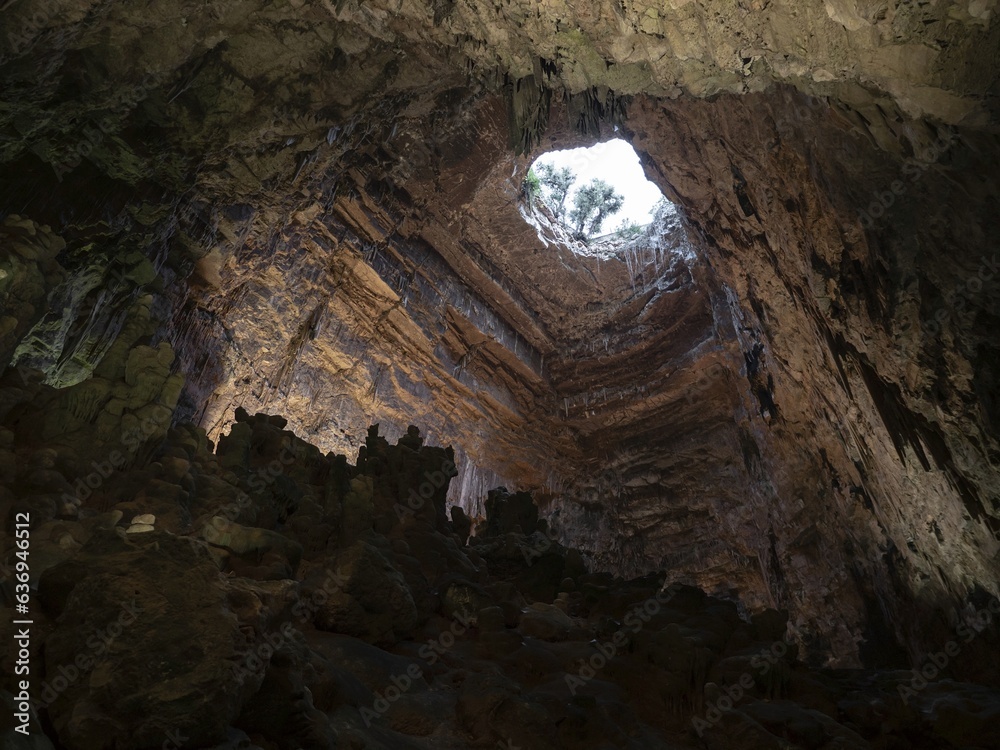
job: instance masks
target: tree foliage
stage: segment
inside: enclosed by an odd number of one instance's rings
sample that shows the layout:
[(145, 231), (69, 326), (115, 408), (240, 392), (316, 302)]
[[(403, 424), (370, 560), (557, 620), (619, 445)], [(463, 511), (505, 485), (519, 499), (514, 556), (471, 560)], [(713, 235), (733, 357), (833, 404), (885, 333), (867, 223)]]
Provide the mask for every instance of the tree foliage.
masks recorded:
[(616, 213), (623, 207), (624, 197), (615, 191), (612, 185), (600, 179), (595, 179), (577, 191), (573, 199), (574, 206), (569, 218), (576, 231), (577, 235), (584, 238), (598, 234), (605, 219)]
[(624, 241), (634, 239), (642, 233), (643, 228), (637, 222), (630, 220), (614, 231), (616, 239)]
[(549, 164), (541, 164), (538, 169), (538, 177), (542, 186), (545, 190), (545, 200), (556, 219), (562, 219), (565, 209), (565, 205), (570, 189), (576, 178), (572, 171), (567, 166), (557, 169)]
[(542, 195), (542, 188), (539, 178), (534, 169), (529, 169), (522, 185), (523, 196), (530, 206)]
[[(599, 233), (606, 219), (622, 209), (625, 197), (615, 191), (612, 185), (601, 179), (595, 179), (575, 192), (572, 197), (572, 209), (567, 217), (567, 206), (572, 188), (577, 178), (569, 167), (557, 168), (550, 164), (542, 164), (529, 170), (522, 186), (523, 197), (530, 204), (540, 199), (547, 205), (553, 217), (575, 233), (577, 238), (585, 240)], [(635, 236), (637, 230), (633, 227), (627, 227), (628, 237)]]

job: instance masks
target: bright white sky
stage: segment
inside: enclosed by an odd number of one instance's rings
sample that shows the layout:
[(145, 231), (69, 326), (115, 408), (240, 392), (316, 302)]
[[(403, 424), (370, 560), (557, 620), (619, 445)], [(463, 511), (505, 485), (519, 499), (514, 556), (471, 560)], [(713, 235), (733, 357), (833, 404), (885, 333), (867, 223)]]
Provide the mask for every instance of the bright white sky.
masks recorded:
[(536, 169), (539, 165), (547, 163), (557, 168), (568, 167), (578, 177), (571, 189), (567, 204), (567, 213), (571, 209), (573, 195), (576, 189), (596, 178), (602, 179), (614, 186), (617, 192), (624, 196), (623, 206), (619, 213), (608, 218), (600, 230), (602, 234), (611, 233), (630, 220), (644, 226), (652, 220), (651, 210), (662, 196), (658, 187), (646, 180), (637, 154), (627, 142), (617, 139), (586, 148), (546, 152), (532, 164)]

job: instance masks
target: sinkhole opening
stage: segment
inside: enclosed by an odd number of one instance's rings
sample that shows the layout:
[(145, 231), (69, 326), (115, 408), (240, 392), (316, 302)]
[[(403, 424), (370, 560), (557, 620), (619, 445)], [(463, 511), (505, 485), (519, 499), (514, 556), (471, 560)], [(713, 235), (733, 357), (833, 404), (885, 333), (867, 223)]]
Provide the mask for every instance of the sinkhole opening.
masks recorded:
[(550, 151), (541, 155), (531, 164), (522, 186), (522, 216), (535, 228), (543, 242), (565, 244), (580, 255), (607, 255), (623, 245), (640, 237), (666, 214), (673, 215), (676, 211), (657, 186), (646, 178), (638, 154), (626, 140), (614, 139), (586, 147)]

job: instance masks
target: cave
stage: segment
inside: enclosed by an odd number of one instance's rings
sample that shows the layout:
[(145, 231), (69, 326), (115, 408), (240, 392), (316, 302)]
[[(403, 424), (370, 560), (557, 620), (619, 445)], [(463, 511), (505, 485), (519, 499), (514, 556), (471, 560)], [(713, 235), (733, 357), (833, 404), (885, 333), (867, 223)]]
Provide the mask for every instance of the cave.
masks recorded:
[[(993, 1), (591, 0), (569, 3), (343, 0), (218, 3), (9, 0), (0, 12), (0, 484), (3, 621), (3, 747), (18, 750), (330, 750), (337, 748), (996, 748), (1000, 716), (1000, 360), (999, 24)], [(639, 232), (585, 243), (532, 203), (525, 179), (542, 154), (625, 141), (665, 200)]]

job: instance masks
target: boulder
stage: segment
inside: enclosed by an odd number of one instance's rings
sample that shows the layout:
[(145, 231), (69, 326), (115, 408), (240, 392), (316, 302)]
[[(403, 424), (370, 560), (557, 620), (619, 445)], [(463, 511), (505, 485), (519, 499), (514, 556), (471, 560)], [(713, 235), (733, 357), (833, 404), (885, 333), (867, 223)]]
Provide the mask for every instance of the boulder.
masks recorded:
[(73, 559), (45, 571), (39, 587), (39, 602), (55, 619), (54, 629), (45, 640), (45, 658), (38, 675), (39, 697), (43, 709), (63, 746), (109, 750), (145, 750), (163, 745), (167, 730), (188, 737), (192, 745), (212, 745), (225, 738), (225, 728), (238, 716), (244, 693), (232, 670), (232, 657), (247, 645), (237, 619), (228, 609), (215, 567), (197, 554), (187, 540), (157, 531), (125, 539), (114, 532), (97, 531)]
[[(367, 542), (358, 541), (329, 560), (326, 568), (336, 572), (335, 586), (329, 587), (313, 618), (314, 623), (319, 629), (352, 636), (380, 645), (390, 645), (405, 636), (417, 626), (418, 616), (412, 595), (403, 576), (379, 550)], [(303, 583), (306, 591), (314, 590), (319, 578), (315, 575)]]

